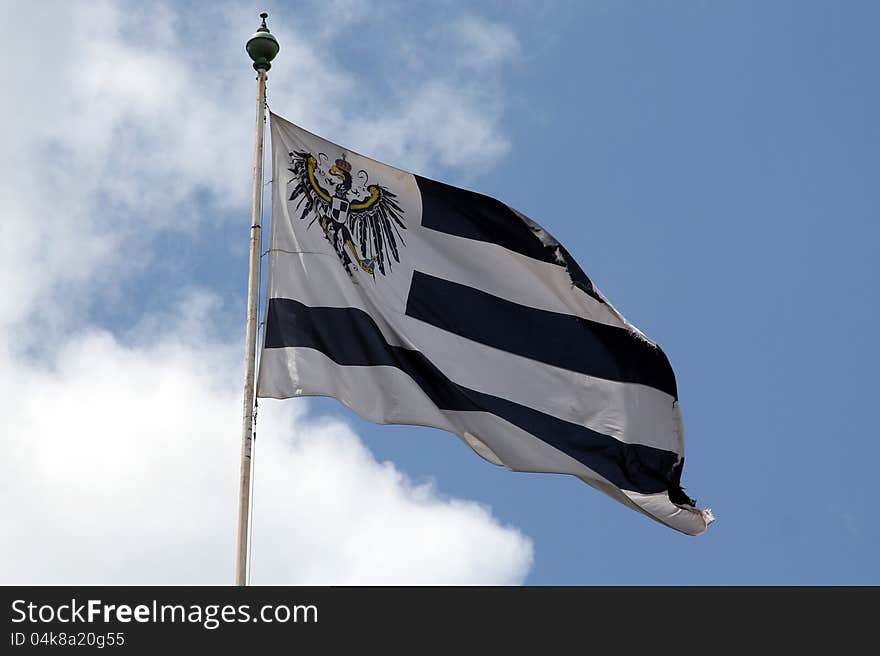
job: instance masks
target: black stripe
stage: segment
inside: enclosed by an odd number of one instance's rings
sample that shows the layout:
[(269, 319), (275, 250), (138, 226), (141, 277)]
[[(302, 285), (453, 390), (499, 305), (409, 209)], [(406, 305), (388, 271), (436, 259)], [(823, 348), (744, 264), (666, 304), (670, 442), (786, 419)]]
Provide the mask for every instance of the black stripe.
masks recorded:
[(412, 378), (438, 408), (445, 410), (490, 412), (571, 456), (622, 489), (648, 494), (679, 489), (680, 467), (676, 467), (677, 454), (649, 446), (625, 444), (611, 437), (506, 400), (461, 386), (451, 381), (420, 352), (388, 344), (378, 327), (368, 314), (356, 308), (307, 307), (293, 299), (269, 299), (266, 332), (266, 348), (302, 347), (316, 349), (338, 364), (352, 366), (389, 366), (398, 368)]
[(601, 303), (606, 302), (595, 290), (589, 278), (564, 247), (544, 229), (527, 217), (494, 198), (415, 175), (422, 196), (422, 227), (460, 237), (496, 244), (516, 253), (565, 268), (574, 286), (588, 294)]
[(523, 221), (505, 204), (491, 197), (416, 176), (422, 199), (422, 226), (456, 236), (497, 244), (515, 252), (549, 263), (557, 263), (552, 250), (548, 250)]
[(542, 310), (520, 305), (463, 285), (415, 271), (413, 277), (406, 308), (406, 315), (477, 342), (548, 364), (603, 379), (648, 385), (678, 398), (674, 373), (663, 351), (625, 329), (595, 322), (575, 316)]

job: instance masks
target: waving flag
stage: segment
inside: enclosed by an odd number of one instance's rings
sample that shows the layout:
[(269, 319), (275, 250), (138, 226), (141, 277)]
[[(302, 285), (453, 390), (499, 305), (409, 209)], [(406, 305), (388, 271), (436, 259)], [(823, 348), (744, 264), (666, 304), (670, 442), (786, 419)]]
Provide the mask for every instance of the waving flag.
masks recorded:
[(431, 426), (453, 432), (487, 461), (518, 471), (572, 474), (615, 499), (679, 531), (696, 536), (713, 520), (710, 511), (697, 509), (681, 489), (684, 441), (675, 377), (665, 354), (611, 306), (561, 244), (540, 226), (498, 200), (417, 176), (374, 161), (318, 137), (272, 114), (273, 183), (268, 305), (258, 384), (258, 397), (331, 396), (373, 422)]

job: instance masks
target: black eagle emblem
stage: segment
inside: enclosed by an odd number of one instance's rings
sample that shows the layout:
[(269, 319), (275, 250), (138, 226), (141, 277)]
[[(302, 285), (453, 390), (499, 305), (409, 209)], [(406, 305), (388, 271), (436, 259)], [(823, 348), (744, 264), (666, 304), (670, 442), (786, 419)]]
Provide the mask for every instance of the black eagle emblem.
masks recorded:
[(310, 218), (309, 228), (317, 221), (327, 239), (334, 249), (351, 277), (358, 268), (375, 278), (376, 271), (384, 275), (391, 270), (391, 261), (400, 262), (400, 246), (406, 246), (400, 231), (406, 229), (403, 219), (404, 212), (396, 199), (396, 195), (383, 185), (368, 184), (368, 174), (364, 169), (357, 172), (356, 181), (351, 174), (351, 166), (344, 154), (328, 168), (329, 159), (325, 153), (319, 153), (317, 157), (305, 151), (289, 153), (290, 161), (289, 171), (294, 175), (289, 184), (295, 185), (288, 201), (295, 202), (294, 210), (302, 209), (299, 220)]

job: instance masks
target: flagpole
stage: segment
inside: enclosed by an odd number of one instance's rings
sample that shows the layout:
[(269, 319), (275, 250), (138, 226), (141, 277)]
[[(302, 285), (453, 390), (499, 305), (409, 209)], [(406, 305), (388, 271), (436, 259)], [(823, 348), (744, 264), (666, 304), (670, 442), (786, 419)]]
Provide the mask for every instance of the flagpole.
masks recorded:
[(254, 168), (249, 260), (243, 414), (236, 562), (236, 586), (245, 586), (247, 581), (251, 475), (251, 461), (254, 415), (256, 344), (259, 303), (259, 269), (261, 238), (263, 146), (264, 141), (266, 73), (279, 49), (279, 44), (266, 25), (267, 13), (261, 15), (262, 24), (246, 44), (246, 49), (253, 62), (253, 67), (257, 72), (257, 87)]

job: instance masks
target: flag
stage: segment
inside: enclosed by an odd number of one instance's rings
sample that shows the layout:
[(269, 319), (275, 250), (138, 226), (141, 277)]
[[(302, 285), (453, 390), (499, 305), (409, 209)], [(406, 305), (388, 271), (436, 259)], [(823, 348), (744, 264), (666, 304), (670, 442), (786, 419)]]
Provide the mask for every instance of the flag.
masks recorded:
[(704, 532), (712, 518), (710, 511), (697, 509), (680, 485), (684, 456), (684, 436), (674, 373), (663, 351), (630, 323), (607, 301), (563, 246), (538, 224), (498, 200), (405, 172), (337, 146), (271, 113), (272, 162), (272, 211), (267, 304), (257, 395), (264, 398), (333, 396), (365, 419), (379, 423), (431, 426), (455, 433), (486, 461), (517, 471), (572, 474), (620, 502), (674, 529), (693, 535)]

